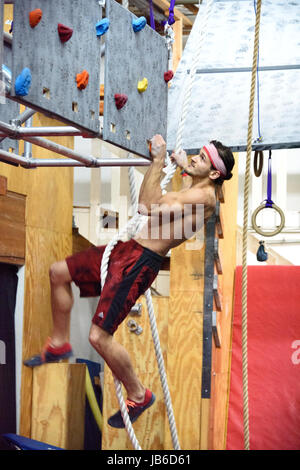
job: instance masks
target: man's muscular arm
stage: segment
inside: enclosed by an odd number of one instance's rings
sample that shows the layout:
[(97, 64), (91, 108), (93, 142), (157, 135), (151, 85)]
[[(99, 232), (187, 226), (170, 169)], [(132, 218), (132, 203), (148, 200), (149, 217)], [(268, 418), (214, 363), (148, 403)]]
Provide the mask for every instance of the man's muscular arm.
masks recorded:
[[(181, 149), (181, 151), (177, 153), (177, 154), (173, 152), (171, 156), (171, 161), (176, 163), (178, 167), (182, 169), (182, 171), (186, 171), (189, 162), (185, 151)], [(192, 183), (192, 177), (187, 174), (182, 177), (182, 189), (187, 189), (191, 187)]]
[(139, 197), (140, 213), (146, 213), (145, 209), (150, 210), (152, 204), (157, 204), (162, 196), (162, 192), (160, 184), (161, 180), (162, 171), (165, 163), (166, 149), (166, 144), (163, 138), (159, 135), (155, 135), (151, 140), (151, 149), (152, 163), (148, 169), (144, 177), (140, 190)]

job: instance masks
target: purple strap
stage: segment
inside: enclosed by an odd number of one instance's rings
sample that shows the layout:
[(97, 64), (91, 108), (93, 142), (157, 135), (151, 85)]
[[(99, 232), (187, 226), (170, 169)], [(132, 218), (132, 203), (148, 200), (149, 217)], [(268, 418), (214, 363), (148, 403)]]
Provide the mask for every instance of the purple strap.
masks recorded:
[(155, 23), (153, 11), (153, 5), (152, 0), (150, 0), (150, 24), (151, 28), (155, 30)]
[(272, 196), (272, 176), (271, 161), (271, 157), (272, 153), (270, 149), (269, 151), (268, 168), (267, 191), (267, 196), (266, 203), (265, 207), (272, 208), (272, 207), (274, 203), (271, 198)]
[(169, 11), (168, 24), (171, 25), (175, 23), (174, 14), (175, 0), (171, 0), (170, 3)]

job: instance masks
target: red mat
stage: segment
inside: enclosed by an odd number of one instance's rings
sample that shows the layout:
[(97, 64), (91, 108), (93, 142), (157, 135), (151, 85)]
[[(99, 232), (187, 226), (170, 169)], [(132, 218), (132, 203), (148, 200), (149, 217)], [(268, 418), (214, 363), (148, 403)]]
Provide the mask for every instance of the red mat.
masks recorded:
[[(300, 450), (300, 266), (249, 266), (248, 271), (248, 368), (250, 450)], [(232, 349), (231, 377), (228, 422), (227, 437), (227, 449), (244, 449), (243, 430), (242, 389), (241, 319), (241, 284), (242, 268), (238, 266), (236, 272), (236, 276)]]

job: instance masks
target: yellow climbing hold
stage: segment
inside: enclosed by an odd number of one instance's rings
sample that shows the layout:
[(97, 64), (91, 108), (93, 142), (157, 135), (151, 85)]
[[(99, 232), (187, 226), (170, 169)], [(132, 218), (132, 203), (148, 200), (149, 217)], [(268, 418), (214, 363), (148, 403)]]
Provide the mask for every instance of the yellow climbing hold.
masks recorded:
[(142, 78), (144, 79), (138, 82), (138, 87), (137, 87), (139, 92), (141, 93), (145, 91), (146, 91), (148, 85), (148, 81), (147, 78)]

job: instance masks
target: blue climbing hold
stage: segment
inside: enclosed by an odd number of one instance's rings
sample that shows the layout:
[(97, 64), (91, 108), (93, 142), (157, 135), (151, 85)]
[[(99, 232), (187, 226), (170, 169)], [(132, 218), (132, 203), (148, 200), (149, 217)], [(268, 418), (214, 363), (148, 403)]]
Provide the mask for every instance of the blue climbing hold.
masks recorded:
[(96, 32), (97, 36), (101, 36), (106, 33), (109, 28), (110, 20), (106, 18), (105, 18), (95, 24), (96, 30)]
[(147, 22), (146, 18), (142, 16), (142, 17), (135, 19), (132, 20), (132, 25), (134, 32), (137, 32), (143, 29), (147, 23)]
[(16, 79), (15, 84), (15, 94), (19, 96), (24, 96), (28, 95), (31, 84), (32, 79), (31, 72), (29, 68), (24, 68), (21, 73)]

